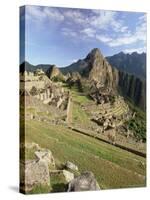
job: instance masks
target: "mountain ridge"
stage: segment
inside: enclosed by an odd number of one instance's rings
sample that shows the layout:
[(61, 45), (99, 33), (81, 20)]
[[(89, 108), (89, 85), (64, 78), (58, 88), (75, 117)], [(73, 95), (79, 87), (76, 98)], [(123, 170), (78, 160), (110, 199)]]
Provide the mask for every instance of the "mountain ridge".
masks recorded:
[(119, 53), (112, 56), (107, 56), (106, 58), (111, 65), (111, 66), (115, 67), (121, 71), (124, 71), (130, 74), (132, 74), (140, 78), (145, 79), (146, 79), (146, 53), (142, 53), (132, 52), (131, 54), (122, 52)]
[[(20, 70), (22, 73), (22, 70), (33, 71), (41, 67), (45, 73), (50, 72), (53, 68), (55, 66), (56, 77), (58, 73), (59, 74), (65, 74), (69, 73), (78, 72), (81, 76), (81, 78), (88, 80), (90, 85), (94, 81), (94, 85), (98, 83), (100, 88), (110, 89), (108, 90), (111, 91), (115, 94), (114, 91), (120, 91), (121, 89), (121, 92), (124, 96), (129, 98), (138, 106), (145, 110), (146, 108), (145, 102), (146, 98), (146, 82), (140, 78), (127, 72), (118, 69), (109, 64), (108, 60), (103, 56), (101, 52), (98, 48), (93, 48), (90, 52), (85, 58), (81, 60), (81, 59), (76, 62), (65, 68), (58, 68), (57, 66), (53, 65), (31, 65), (30, 63), (26, 62), (20, 66)], [(124, 55), (123, 51), (119, 54)]]

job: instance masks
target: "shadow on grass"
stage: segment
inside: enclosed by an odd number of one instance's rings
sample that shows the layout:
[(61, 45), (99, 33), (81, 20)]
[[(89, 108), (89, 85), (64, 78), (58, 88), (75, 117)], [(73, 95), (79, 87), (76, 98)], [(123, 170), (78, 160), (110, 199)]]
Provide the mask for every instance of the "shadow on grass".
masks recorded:
[(63, 183), (59, 183), (52, 185), (52, 189), (51, 192), (66, 192), (68, 187), (68, 185)]

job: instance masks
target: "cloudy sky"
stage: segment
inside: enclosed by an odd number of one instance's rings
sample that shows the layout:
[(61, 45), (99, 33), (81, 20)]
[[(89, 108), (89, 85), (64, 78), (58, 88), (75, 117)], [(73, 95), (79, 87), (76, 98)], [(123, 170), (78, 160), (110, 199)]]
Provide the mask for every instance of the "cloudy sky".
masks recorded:
[[(84, 58), (91, 50), (91, 49), (96, 47), (100, 49), (104, 56), (113, 55), (122, 51), (130, 53), (134, 51), (140, 52), (146, 52), (146, 14), (142, 13), (132, 12), (107, 11), (101, 10), (77, 9), (34, 6), (25, 6), (25, 16), (22, 8), (20, 21), (21, 25), (21, 35), (24, 31), (24, 21), (25, 23), (25, 45), (26, 49), (25, 56), (25, 60), (33, 64), (55, 64), (59, 67), (66, 66), (74, 62), (80, 58)], [(21, 62), (24, 60), (22, 53), (21, 54)], [(21, 47), (23, 47), (23, 39), (21, 42)]]

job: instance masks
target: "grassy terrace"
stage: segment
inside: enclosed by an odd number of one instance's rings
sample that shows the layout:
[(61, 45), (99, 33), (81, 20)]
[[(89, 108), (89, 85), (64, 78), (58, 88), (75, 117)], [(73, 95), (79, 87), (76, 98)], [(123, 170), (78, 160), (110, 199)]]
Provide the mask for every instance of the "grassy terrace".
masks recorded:
[[(38, 143), (41, 147), (50, 149), (55, 157), (56, 161), (63, 163), (69, 160), (76, 164), (79, 168), (80, 171), (88, 170), (92, 171), (95, 175), (97, 180), (102, 188), (113, 188), (134, 187), (145, 186), (145, 159), (120, 149), (113, 146), (96, 140), (96, 139), (85, 136), (59, 125), (55, 126), (45, 123), (33, 120), (29, 120), (31, 121), (26, 121), (26, 142), (33, 142)], [(26, 159), (31, 159), (33, 155), (27, 154)]]

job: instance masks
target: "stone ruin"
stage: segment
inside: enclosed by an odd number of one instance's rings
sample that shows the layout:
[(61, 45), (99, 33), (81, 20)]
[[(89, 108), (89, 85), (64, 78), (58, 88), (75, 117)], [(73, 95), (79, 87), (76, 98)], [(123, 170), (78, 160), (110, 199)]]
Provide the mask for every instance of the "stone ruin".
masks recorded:
[(38, 92), (33, 96), (43, 102), (45, 104), (47, 104), (55, 106), (58, 108), (59, 108), (63, 110), (67, 109), (67, 106), (69, 98), (69, 93), (64, 90), (63, 88), (58, 86), (54, 84), (52, 84), (47, 87), (47, 88), (36, 91)]
[(90, 90), (90, 94), (89, 94), (92, 99), (98, 104), (103, 104), (101, 105), (108, 103), (109, 103), (113, 104), (115, 101), (115, 95), (111, 90), (110, 88), (104, 86), (104, 84), (100, 82), (92, 82), (92, 85)]
[(53, 105), (54, 106), (63, 110), (67, 109), (67, 106), (69, 98), (69, 93), (62, 87), (57, 83), (53, 83), (46, 75), (42, 69), (38, 69), (34, 72), (28, 72), (26, 71), (22, 74), (21, 72), (20, 77), (20, 94), (25, 95), (30, 95), (39, 100), (43, 102), (43, 104)]
[(55, 160), (52, 154), (52, 152), (48, 149), (41, 148), (38, 144), (34, 143), (26, 143), (25, 145), (21, 143), (20, 147), (23, 152), (25, 152), (25, 148), (26, 149), (34, 151), (35, 159), (31, 160), (21, 160), (20, 167), (20, 180), (21, 190), (23, 193), (27, 193), (33, 190), (35, 186), (51, 187), (51, 177), (56, 175), (60, 175), (64, 177), (64, 181), (66, 184), (66, 191), (70, 192), (71, 191), (95, 190), (100, 190), (100, 188), (97, 182), (93, 173), (89, 171), (82, 172), (82, 174), (78, 171), (78, 167), (73, 163), (69, 161), (66, 162), (62, 169), (58, 169), (55, 163)]
[(112, 129), (113, 129), (118, 125), (116, 123), (117, 119), (116, 121), (116, 116), (115, 115), (111, 115), (107, 117), (105, 116), (104, 116), (93, 118), (93, 122), (94, 121), (99, 125), (103, 127), (103, 130)]

